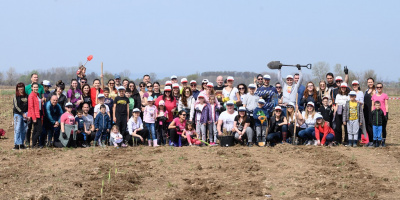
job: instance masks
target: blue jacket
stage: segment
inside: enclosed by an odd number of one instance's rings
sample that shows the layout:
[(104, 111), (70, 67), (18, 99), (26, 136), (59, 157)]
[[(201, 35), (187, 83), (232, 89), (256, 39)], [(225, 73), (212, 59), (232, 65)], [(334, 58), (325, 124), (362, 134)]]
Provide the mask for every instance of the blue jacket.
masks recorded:
[(96, 116), (94, 124), (96, 129), (98, 128), (100, 132), (101, 131), (105, 131), (107, 129), (111, 129), (111, 122), (110, 118), (108, 114), (104, 114), (100, 113)]
[(261, 97), (265, 100), (266, 104), (265, 103), (264, 108), (266, 108), (268, 112), (268, 113), (272, 113), (276, 105), (278, 105), (278, 95), (276, 88), (270, 85), (269, 87), (263, 86), (261, 87), (256, 90), (255, 94)]
[(267, 119), (264, 121), (263, 126), (267, 126), (268, 124), (267, 122), (269, 118), (269, 114), (268, 110), (264, 107), (262, 108), (256, 107), (253, 112), (253, 117), (255, 120), (255, 125), (257, 126), (261, 126), (261, 122), (258, 118), (260, 115), (261, 117), (263, 112), (264, 114), (265, 115)]
[(193, 96), (195, 99), (196, 101), (197, 99), (197, 98), (200, 93), (200, 91), (196, 89), (197, 90), (193, 91)]
[(47, 126), (54, 125), (57, 120), (60, 123), (61, 114), (62, 116), (63, 112), (63, 111), (60, 105), (57, 102), (56, 106), (53, 106), (49, 100), (48, 102), (46, 102), (44, 107), (45, 109), (45, 113), (46, 117), (44, 118), (45, 120), (45, 125)]
[(304, 110), (304, 107), (302, 103), (301, 103), (303, 98), (305, 89), (306, 89), (305, 86), (301, 85), (300, 85), (298, 89), (298, 102), (299, 110), (302, 111)]

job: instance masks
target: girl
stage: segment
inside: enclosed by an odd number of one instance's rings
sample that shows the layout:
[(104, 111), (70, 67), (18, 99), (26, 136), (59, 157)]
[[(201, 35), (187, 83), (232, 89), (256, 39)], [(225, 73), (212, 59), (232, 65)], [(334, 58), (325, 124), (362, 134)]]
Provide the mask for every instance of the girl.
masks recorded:
[(192, 95), (192, 91), (190, 87), (184, 87), (182, 93), (183, 93), (181, 98), (179, 100), (178, 107), (178, 111), (185, 110), (187, 114), (187, 120), (188, 120), (190, 116), (190, 111), (193, 103), (194, 105), (195, 101), (195, 100), (193, 96)]
[(119, 131), (119, 129), (117, 125), (113, 125), (111, 130), (110, 139), (110, 143), (114, 145), (116, 147), (126, 147), (127, 145), (123, 143), (123, 137)]
[[(336, 125), (335, 130), (335, 137), (336, 141), (338, 144), (342, 144), (342, 133), (343, 115), (343, 109), (345, 109), (346, 103), (346, 102), (350, 100), (349, 95), (348, 97), (349, 91), (346, 83), (341, 83), (341, 85), (335, 99), (336, 106), (334, 108), (334, 120)], [(347, 143), (348, 138), (346, 134), (345, 135), (344, 143)], [(344, 125), (345, 131), (347, 134), (347, 127), (348, 126)]]
[(77, 73), (77, 77), (76, 79), (78, 83), (78, 88), (81, 88), (80, 82), (81, 84), (81, 79), (86, 77), (85, 71), (86, 73), (86, 67), (85, 67), (82, 65), (81, 65), (78, 70)]
[(110, 97), (113, 101), (118, 95), (118, 90), (117, 90), (115, 85), (115, 81), (114, 79), (110, 79), (107, 84), (109, 89), (109, 99)]
[(182, 133), (185, 128), (186, 124), (186, 112), (182, 110), (178, 113), (178, 117), (177, 117), (172, 121), (168, 127), (169, 131), (170, 130), (171, 141), (175, 147), (182, 147), (181, 138)]
[(322, 115), (318, 114), (316, 116), (316, 121), (314, 137), (316, 138), (318, 146), (323, 145), (327, 142), (328, 142), (328, 145), (331, 146), (335, 136), (335, 134), (333, 130), (325, 120), (324, 120)]
[(304, 95), (301, 101), (301, 105), (306, 106), (307, 103), (308, 105), (308, 102), (313, 102), (315, 106), (315, 110), (318, 110), (319, 106), (318, 101), (316, 88), (314, 86), (313, 81), (312, 83), (311, 81), (307, 83), (307, 89), (305, 90), (303, 95)]
[(159, 103), (157, 117), (156, 125), (157, 137), (158, 145), (165, 145), (166, 143), (166, 134), (167, 124), (166, 122), (168, 118), (168, 111), (166, 111), (165, 104), (163, 100), (162, 99)]
[(330, 105), (332, 105), (332, 100), (330, 95), (331, 91), (326, 85), (326, 82), (323, 80), (322, 79), (319, 83), (319, 88), (317, 89), (318, 103), (321, 107), (322, 106), (322, 102), (324, 97), (328, 97), (329, 106)]
[[(211, 95), (215, 95), (215, 92), (214, 87), (212, 82), (207, 82), (205, 89), (206, 90), (201, 91), (199, 95), (202, 94), (204, 97), (207, 103), (209, 103), (209, 98)], [(215, 101), (218, 105), (219, 107), (220, 105), (220, 104), (217, 98), (218, 97), (215, 97)], [(199, 100), (197, 98), (196, 102), (197, 104)], [(191, 115), (192, 117), (192, 114)]]
[(287, 136), (287, 122), (286, 117), (283, 116), (281, 107), (276, 105), (274, 115), (271, 117), (268, 130), (269, 130), (269, 132), (266, 139), (270, 144), (271, 147), (275, 146), (275, 144), (281, 141), (285, 141)]
[(235, 87), (233, 87), (234, 79), (232, 76), (228, 76), (230, 77), (227, 77), (227, 85), (222, 91), (223, 96), (224, 98), (228, 98), (228, 100), (236, 101), (240, 100), (239, 92), (237, 88)]
[(303, 128), (303, 130), (299, 131), (298, 135), (301, 138), (308, 141), (306, 145), (311, 145), (316, 144), (314, 138), (315, 130), (316, 114), (313, 102), (308, 102), (307, 104), (306, 111), (303, 111), (302, 114), (297, 116), (298, 118), (298, 122), (301, 128)]
[(144, 109), (147, 104), (147, 100), (149, 96), (149, 95), (146, 91), (146, 84), (143, 82), (142, 81), (139, 85), (140, 89), (139, 94), (140, 94), (141, 102), (141, 108), (142, 106), (141, 110), (144, 111)]
[(361, 89), (358, 81), (356, 80), (355, 79), (352, 83), (352, 86), (353, 90), (356, 94), (356, 101), (361, 104), (364, 104), (364, 95), (362, 91), (360, 91)]
[[(294, 123), (296, 122), (296, 117), (298, 120), (298, 116), (301, 115), (299, 111), (296, 112), (294, 103), (290, 102), (287, 105), (286, 115), (288, 131), (287, 137), (291, 138), (292, 137), (293, 137), (295, 133), (298, 137), (298, 134), (300, 130), (305, 130), (300, 128), (298, 123)], [(297, 142), (296, 141), (292, 141), (292, 144), (297, 144)], [(282, 139), (282, 143), (286, 142), (283, 137)], [(294, 128), (296, 127), (296, 132), (294, 132)]]
[(103, 94), (103, 90), (100, 87), (100, 81), (99, 79), (95, 79), (93, 82), (93, 86), (90, 90), (90, 94), (92, 103), (92, 107), (95, 107), (99, 102), (97, 101), (97, 97), (99, 93)]
[(364, 115), (366, 130), (368, 134), (369, 143), (365, 146), (368, 146), (369, 147), (373, 145), (373, 141), (372, 143), (373, 137), (373, 132), (372, 123), (371, 119), (372, 119), (371, 113), (373, 101), (372, 103), (372, 96), (374, 96), (376, 92), (376, 89), (374, 83), (374, 79), (372, 78), (368, 78), (367, 82), (368, 88), (365, 92), (364, 95), (364, 108), (363, 106)]
[[(198, 101), (200, 102), (193, 104), (193, 105), (191, 109), (191, 114), (193, 111), (194, 115), (194, 122), (196, 123), (196, 132), (200, 134), (203, 141), (206, 141), (206, 125), (209, 121), (207, 120), (211, 118), (210, 116), (211, 114), (209, 110), (209, 105), (205, 100), (205, 98), (201, 93), (198, 97)], [(190, 121), (193, 121), (193, 119), (192, 117)]]
[(153, 85), (153, 92), (151, 96), (153, 96), (153, 99), (157, 99), (160, 95), (161, 96), (160, 86), (159, 82), (154, 82)]
[(25, 91), (25, 85), (21, 82), (16, 85), (16, 93), (13, 99), (13, 103), (14, 107), (13, 109), (14, 121), (14, 142), (15, 146), (14, 146), (13, 150), (25, 149), (25, 147), (23, 143), (25, 139), (25, 137), (27, 130), (27, 122), (26, 124), (28, 117), (27, 118), (28, 106), (28, 96)]
[(72, 112), (75, 117), (76, 114), (76, 110), (79, 106), (82, 101), (81, 98), (82, 93), (80, 89), (78, 87), (78, 83), (76, 79), (72, 79), (71, 82), (71, 86), (67, 93), (68, 102), (71, 102), (73, 104), (73, 108)]
[(201, 143), (200, 141), (195, 138), (199, 138), (199, 136), (195, 130), (193, 128), (193, 123), (191, 122), (187, 122), (186, 125), (185, 129), (182, 134), (182, 137), (186, 139), (188, 141), (189, 145), (189, 146), (196, 145), (200, 145)]
[(141, 109), (141, 105), (142, 105), (141, 101), (141, 97), (139, 92), (136, 88), (135, 82), (131, 81), (128, 83), (128, 87), (131, 91), (131, 98), (133, 98), (135, 103), (134, 108), (136, 108)]
[(150, 147), (151, 146), (153, 141), (153, 146), (156, 147), (158, 146), (157, 141), (155, 129), (155, 122), (157, 118), (157, 114), (158, 112), (157, 107), (153, 104), (154, 102), (153, 97), (150, 96), (147, 100), (148, 104), (144, 109), (144, 115), (143, 113), (144, 119), (144, 121), (146, 126), (149, 131), (148, 143)]
[(209, 100), (208, 109), (211, 114), (208, 116), (212, 117), (208, 119), (208, 127), (209, 135), (210, 145), (215, 145), (217, 141), (217, 134), (218, 134), (216, 126), (218, 122), (220, 108), (216, 102), (215, 97), (214, 95), (210, 95)]
[(93, 116), (94, 112), (94, 110), (92, 104), (91, 93), (90, 95), (91, 90), (89, 85), (88, 84), (84, 84), (82, 88), (81, 105), (80, 103), (79, 109), (82, 109), (83, 103), (88, 103), (89, 105), (89, 114)]
[[(385, 143), (387, 132), (386, 128), (388, 119), (389, 112), (388, 114), (389, 107), (388, 102), (388, 95), (384, 93), (383, 92), (383, 84), (381, 83), (377, 83), (376, 87), (377, 89), (377, 93), (374, 95), (373, 95), (371, 99), (373, 102), (378, 101), (380, 102), (380, 107), (384, 114), (386, 118), (387, 119), (383, 121), (382, 130), (382, 141), (381, 143), (382, 147), (385, 147)], [(372, 106), (372, 110), (375, 110), (375, 106)]]
[[(37, 83), (33, 83), (32, 86), (32, 91), (28, 98), (28, 117), (32, 119), (33, 124), (32, 143), (32, 147), (34, 148), (38, 148), (37, 143), (39, 139), (39, 137), (42, 131), (42, 107), (43, 103), (41, 98), (39, 98), (39, 96), (38, 92), (39, 86)], [(29, 139), (31, 138), (27, 138), (28, 145), (28, 147), (30, 143)]]

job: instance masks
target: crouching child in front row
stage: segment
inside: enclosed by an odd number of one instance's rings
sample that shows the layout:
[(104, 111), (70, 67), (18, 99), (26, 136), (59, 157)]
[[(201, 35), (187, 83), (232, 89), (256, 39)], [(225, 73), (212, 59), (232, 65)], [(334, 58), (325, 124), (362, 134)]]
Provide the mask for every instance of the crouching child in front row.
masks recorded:
[(117, 125), (113, 125), (111, 130), (110, 137), (110, 143), (116, 147), (127, 147), (127, 145), (123, 143), (123, 137), (119, 130), (118, 126)]
[(105, 142), (107, 134), (111, 128), (111, 121), (109, 116), (106, 112), (106, 107), (105, 105), (101, 105), (100, 107), (100, 111), (101, 113), (96, 115), (95, 122), (95, 128), (97, 132), (96, 133), (94, 144), (96, 147), (96, 145), (99, 141), (100, 137), (101, 139), (101, 144), (98, 145), (101, 145), (103, 147), (105, 146)]

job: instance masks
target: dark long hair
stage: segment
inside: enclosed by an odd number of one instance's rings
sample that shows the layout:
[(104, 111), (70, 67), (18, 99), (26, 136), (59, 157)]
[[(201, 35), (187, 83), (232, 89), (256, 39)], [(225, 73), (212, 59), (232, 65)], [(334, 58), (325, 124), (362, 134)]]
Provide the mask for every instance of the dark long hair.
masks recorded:
[(90, 98), (91, 94), (91, 89), (90, 85), (86, 83), (86, 85), (85, 83), (82, 87), (82, 91), (80, 92), (82, 92), (82, 96), (86, 96), (84, 93), (83, 87), (84, 88), (86, 86), (90, 87), (89, 88), (89, 91), (87, 96), (89, 96)]
[[(21, 82), (19, 82), (16, 86), (16, 95), (17, 97), (22, 96), (26, 96), (27, 95), (25, 91), (25, 84)], [(23, 87), (24, 89), (21, 95), (21, 93), (20, 93), (18, 89), (19, 87)]]
[[(171, 93), (170, 96), (171, 99), (170, 100), (171, 102), (174, 101), (175, 98), (172, 93), (172, 89), (171, 91), (166, 91)], [(165, 92), (166, 92), (164, 89), (163, 96), (162, 94), (164, 102), (166, 101), (166, 97)]]
[(78, 82), (77, 79), (71, 79), (71, 82), (70, 89), (75, 93), (76, 90), (80, 90), (79, 89), (78, 85), (76, 89), (73, 89), (72, 84), (73, 80), (74, 81)]
[(181, 99), (182, 103), (186, 108), (187, 106), (187, 102), (186, 91), (188, 88), (190, 92), (190, 96), (192, 96), (192, 92), (191, 88), (187, 86), (188, 87), (184, 87), (182, 91), (182, 95)]

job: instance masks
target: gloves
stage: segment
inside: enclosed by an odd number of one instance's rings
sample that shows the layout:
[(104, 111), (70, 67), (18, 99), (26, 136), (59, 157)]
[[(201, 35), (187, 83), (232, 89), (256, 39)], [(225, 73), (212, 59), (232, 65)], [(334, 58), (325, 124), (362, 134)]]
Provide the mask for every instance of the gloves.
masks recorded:
[(344, 66), (344, 72), (347, 76), (348, 73), (348, 69), (347, 66)]
[(68, 139), (67, 134), (64, 132), (62, 132), (62, 136), (64, 139)]
[(176, 126), (176, 131), (179, 132), (181, 131), (179, 126)]
[(296, 66), (298, 70), (301, 70), (301, 68), (300, 64), (297, 64)]

